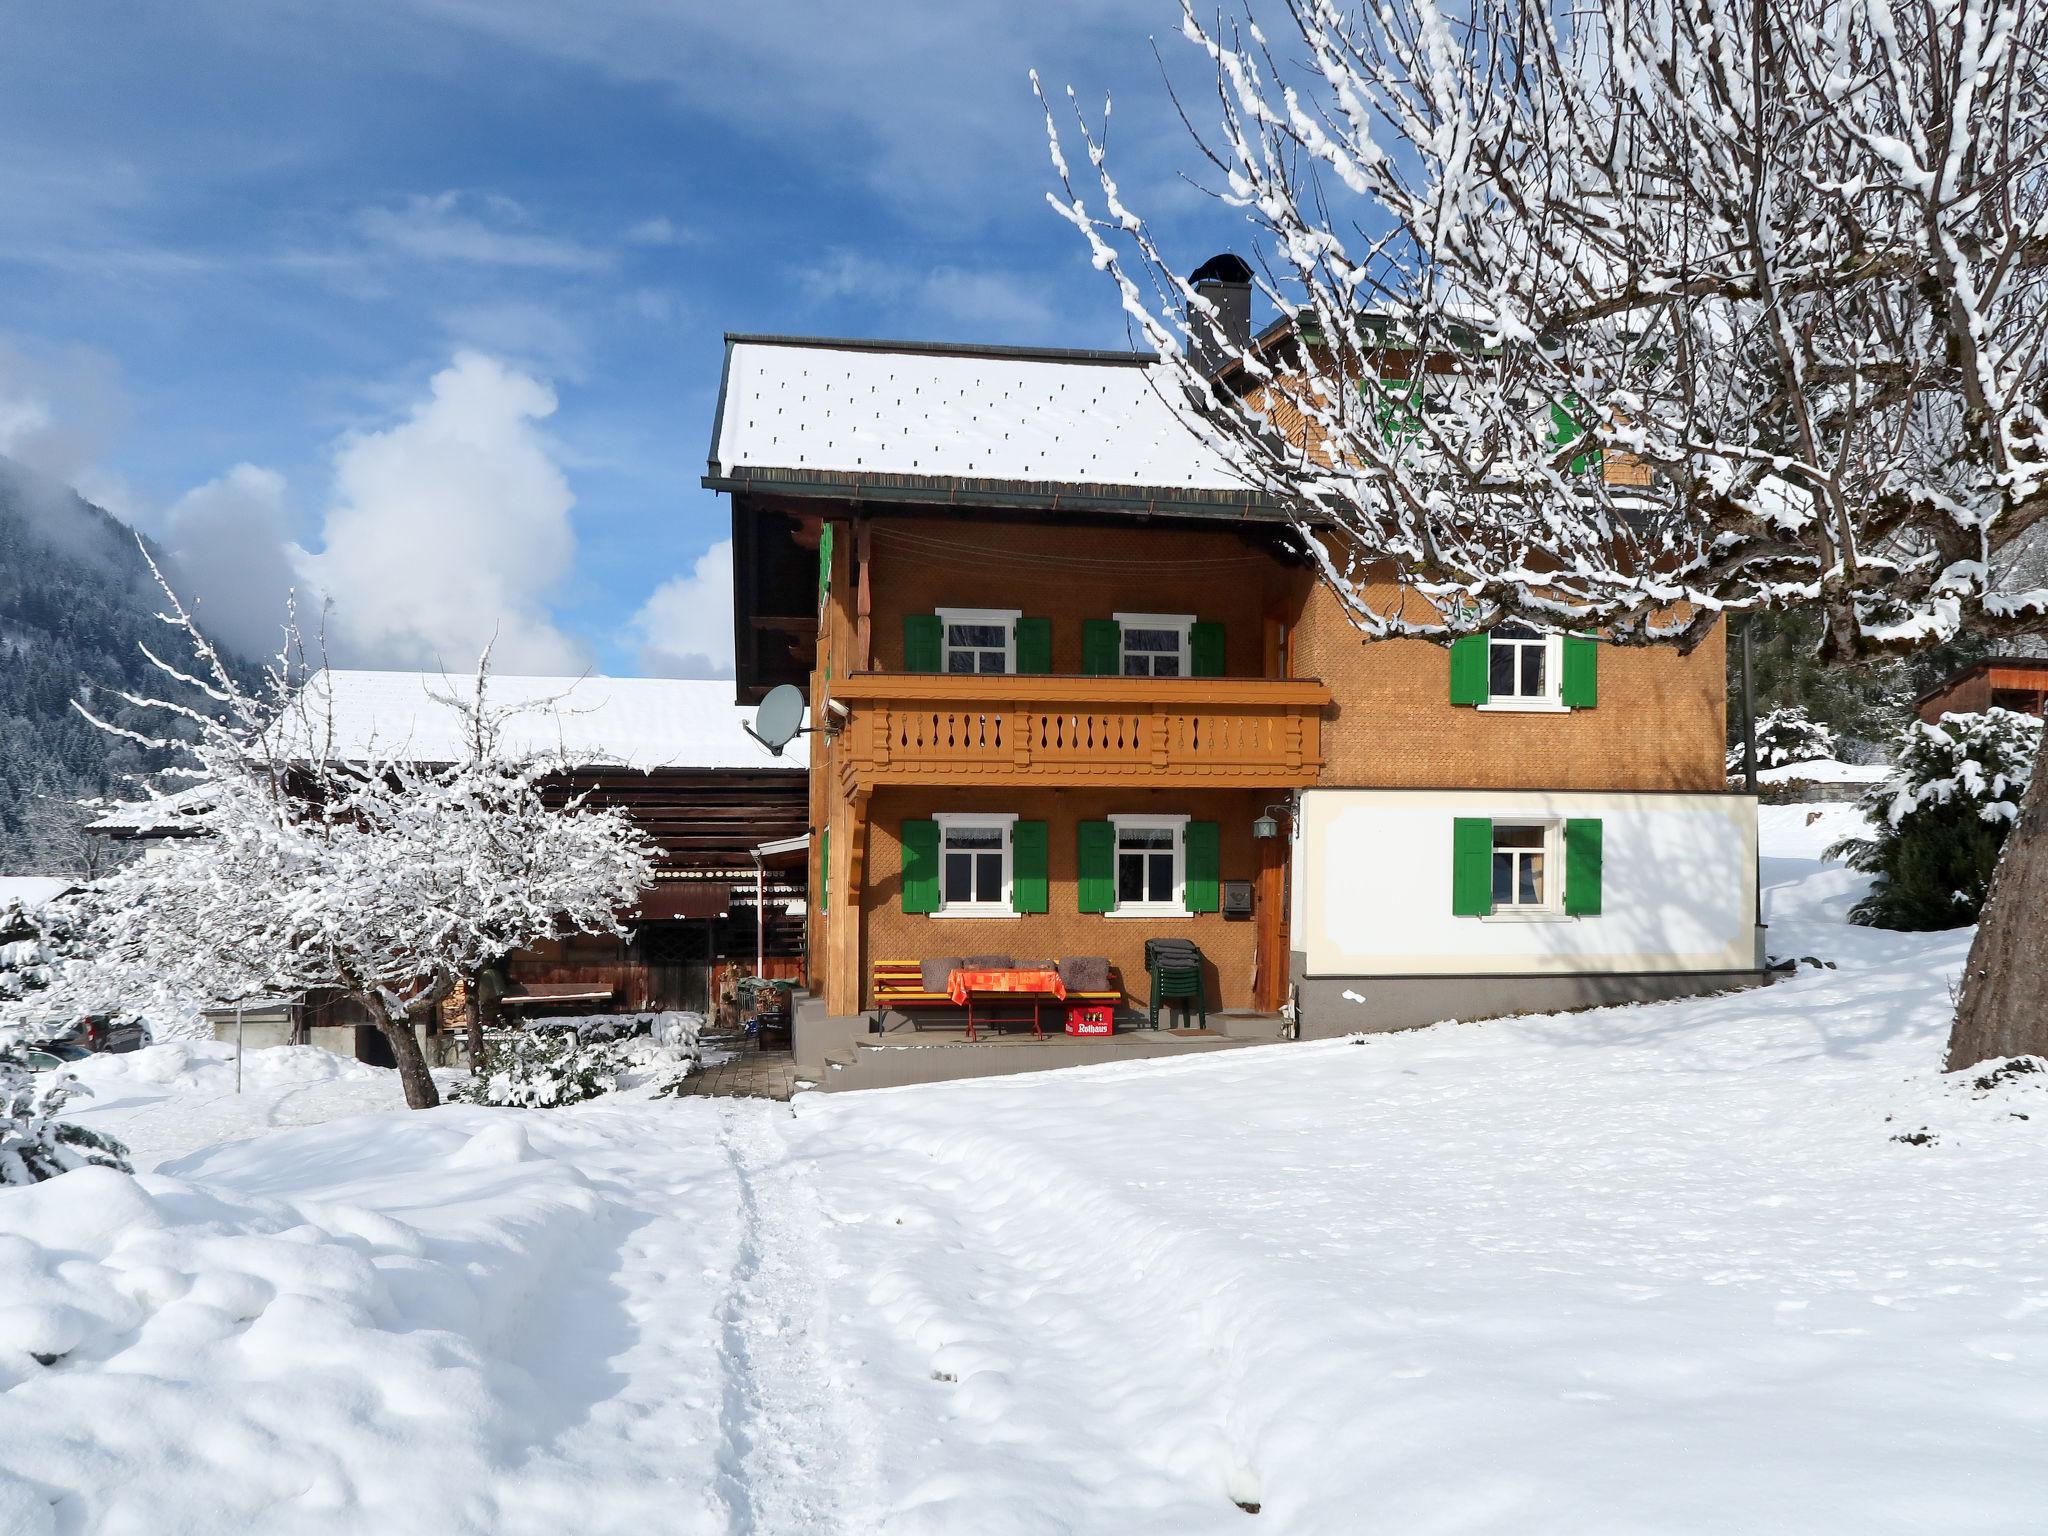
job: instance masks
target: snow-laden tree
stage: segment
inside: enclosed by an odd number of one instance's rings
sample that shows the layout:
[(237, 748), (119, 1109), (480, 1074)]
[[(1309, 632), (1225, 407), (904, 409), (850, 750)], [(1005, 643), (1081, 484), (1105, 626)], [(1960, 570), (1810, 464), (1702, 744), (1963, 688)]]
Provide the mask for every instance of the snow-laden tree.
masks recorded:
[(508, 748), (506, 726), (520, 712), (491, 703), (488, 651), (473, 678), (438, 697), (461, 722), (462, 749), (452, 762), (416, 762), (399, 740), (364, 756), (338, 753), (324, 697), (300, 684), (307, 671), (295, 627), (256, 690), (242, 688), (167, 585), (167, 621), (190, 647), (192, 661), (180, 667), (151, 654), (171, 696), (122, 696), (179, 728), (157, 737), (103, 727), (184, 756), (180, 776), (208, 787), (175, 818), (182, 834), (98, 882), (82, 900), (95, 940), (96, 970), (222, 1001), (334, 986), (368, 1010), (393, 1048), (410, 1106), (439, 1102), (415, 1029), (460, 982), (509, 951), (572, 932), (622, 933), (621, 916), (651, 878), (650, 843), (620, 809), (592, 807), (580, 795), (552, 805), (543, 791), (569, 763)]
[(61, 1071), (33, 1072), (11, 1028), (0, 1027), (0, 1186), (33, 1184), (83, 1166), (102, 1166), (130, 1172), (125, 1146), (112, 1137), (58, 1117), (72, 1096), (90, 1097), (90, 1091), (69, 1074)]
[[(1832, 759), (1840, 749), (1837, 735), (1831, 728), (1814, 720), (1804, 708), (1794, 705), (1770, 711), (1756, 721), (1755, 730), (1757, 767), (1766, 768)], [(1727, 771), (1732, 775), (1743, 771), (1746, 752), (1741, 745), (1728, 751), (1726, 761)]]
[[(2048, 594), (2009, 559), (2048, 511), (2048, 7), (2037, 0), (1540, 0), (1278, 0), (1272, 23), (1205, 24), (1184, 0), (1180, 30), (1215, 66), (1214, 127), (1194, 130), (1203, 178), (1242, 219), (1260, 290), (1288, 324), (1246, 344), (1124, 197), (1098, 131), (1081, 116), (1069, 141), (1048, 108), (1059, 212), (1086, 239), (1195, 429), (1254, 486), (1299, 510), (1304, 544), (1364, 635), (1450, 638), (1510, 619), (1599, 630), (1614, 643), (1695, 643), (1730, 612), (1806, 607), (1821, 615), (1820, 658), (1846, 664), (1959, 636), (2010, 636), (2048, 628)], [(1962, 990), (1950, 1063), (2048, 1049), (2032, 978), (2048, 904), (2048, 776), (2039, 775), (1992, 892)]]

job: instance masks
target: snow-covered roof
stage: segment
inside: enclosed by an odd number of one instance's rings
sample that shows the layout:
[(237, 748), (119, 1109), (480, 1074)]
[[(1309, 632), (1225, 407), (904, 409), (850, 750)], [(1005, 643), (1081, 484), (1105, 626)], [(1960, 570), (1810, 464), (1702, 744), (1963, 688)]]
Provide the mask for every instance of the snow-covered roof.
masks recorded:
[[(803, 770), (801, 758), (775, 757), (742, 729), (750, 713), (735, 703), (732, 681), (615, 678), (510, 676), (493, 673), (486, 694), (491, 706), (528, 709), (507, 723), (506, 746), (515, 753), (561, 750), (576, 764), (595, 767)], [(423, 762), (448, 761), (461, 756), (461, 715), (444, 700), (467, 695), (472, 679), (435, 673), (327, 669), (306, 684), (314, 713), (331, 708), (334, 753), (343, 759), (392, 754)]]
[(18, 904), (25, 908), (37, 907), (78, 888), (74, 882), (60, 877), (14, 876), (0, 876), (0, 907)]
[(824, 478), (834, 482), (949, 481), (1108, 488), (1246, 505), (1262, 500), (1190, 429), (1191, 412), (1171, 398), (1171, 379), (1145, 355), (730, 335), (711, 468), (713, 480)]
[(119, 805), (112, 811), (88, 824), (88, 829), (96, 832), (118, 834), (137, 834), (154, 833), (176, 835), (180, 829), (181, 820), (207, 808), (212, 802), (211, 785), (201, 783), (153, 798)]

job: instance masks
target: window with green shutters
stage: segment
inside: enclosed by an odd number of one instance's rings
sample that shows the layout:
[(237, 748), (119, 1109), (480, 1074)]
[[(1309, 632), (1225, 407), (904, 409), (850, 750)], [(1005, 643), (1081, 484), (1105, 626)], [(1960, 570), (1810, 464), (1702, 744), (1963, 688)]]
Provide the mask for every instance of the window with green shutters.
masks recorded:
[(1046, 822), (1018, 820), (1011, 828), (1012, 852), (1012, 906), (1017, 913), (1040, 914), (1049, 912), (1048, 843), (1048, 826)]
[(1449, 701), (1453, 704), (1512, 711), (1550, 712), (1592, 708), (1597, 705), (1599, 641), (1588, 635), (1546, 635), (1523, 624), (1505, 624), (1490, 632), (1460, 637), (1449, 647)]
[(1452, 914), (1483, 917), (1501, 913), (1597, 916), (1602, 912), (1603, 823), (1597, 818), (1571, 818), (1559, 821), (1458, 817), (1452, 827)]
[(901, 888), (901, 909), (906, 914), (928, 914), (938, 911), (940, 902), (939, 859), (939, 824), (934, 820), (910, 820), (902, 823), (899, 833), (902, 853)]

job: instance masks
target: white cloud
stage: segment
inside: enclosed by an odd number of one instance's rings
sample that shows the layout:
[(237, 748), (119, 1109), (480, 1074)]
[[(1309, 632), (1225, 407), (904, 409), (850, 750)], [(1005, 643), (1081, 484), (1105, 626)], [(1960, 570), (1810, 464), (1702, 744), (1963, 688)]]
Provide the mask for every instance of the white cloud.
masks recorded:
[(635, 614), (628, 632), (638, 645), (638, 666), (644, 675), (685, 678), (720, 678), (733, 676), (733, 546), (729, 538), (713, 544), (695, 563), (689, 574), (672, 578), (660, 585)]
[(593, 271), (611, 266), (611, 255), (576, 241), (535, 231), (530, 213), (515, 200), (497, 195), (448, 191), (433, 195), (413, 195), (394, 207), (378, 206), (361, 209), (356, 220), (358, 231), (374, 245), (398, 254), (429, 261), (564, 271)]
[[(276, 471), (245, 463), (182, 496), (167, 513), (163, 541), (172, 564), (172, 579), (182, 601), (193, 609), (204, 634), (246, 656), (259, 657), (274, 653), (280, 643), (288, 595), (298, 583), (296, 567), (305, 554), (289, 541), (286, 482)], [(304, 615), (309, 625), (317, 623), (317, 612)]]
[(557, 400), (546, 384), (489, 356), (465, 351), (432, 379), (429, 395), (395, 426), (346, 438), (336, 453), (334, 500), (323, 521), (323, 548), (301, 560), (301, 570), (332, 602), (327, 641), (336, 661), (360, 665), (467, 668), (495, 638), (497, 663), (509, 671), (577, 672), (588, 663), (584, 650), (552, 624), (546, 604), (574, 562), (575, 538), (569, 517), (574, 498), (539, 423), (554, 412)]
[(680, 246), (694, 243), (692, 236), (680, 229), (666, 216), (655, 216), (638, 222), (624, 231), (623, 238), (629, 244), (645, 246)]
[(127, 423), (131, 411), (116, 362), (105, 354), (85, 347), (35, 348), (0, 337), (0, 452), (42, 475), (72, 487), (119, 516), (132, 520), (133, 498), (124, 482), (102, 466), (103, 456)]

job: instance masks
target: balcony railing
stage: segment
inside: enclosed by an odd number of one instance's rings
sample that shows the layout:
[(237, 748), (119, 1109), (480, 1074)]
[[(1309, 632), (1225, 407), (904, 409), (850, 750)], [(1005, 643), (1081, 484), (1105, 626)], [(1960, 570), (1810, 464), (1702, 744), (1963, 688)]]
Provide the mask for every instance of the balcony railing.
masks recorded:
[(1304, 786), (1315, 782), (1321, 770), (1320, 713), (1331, 694), (1319, 681), (1300, 680), (861, 673), (833, 683), (831, 696), (847, 710), (833, 752), (848, 790), (896, 784), (1051, 784), (1116, 783), (1164, 786)]

